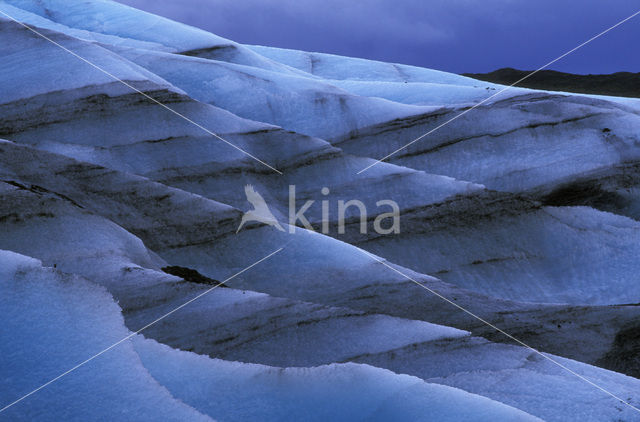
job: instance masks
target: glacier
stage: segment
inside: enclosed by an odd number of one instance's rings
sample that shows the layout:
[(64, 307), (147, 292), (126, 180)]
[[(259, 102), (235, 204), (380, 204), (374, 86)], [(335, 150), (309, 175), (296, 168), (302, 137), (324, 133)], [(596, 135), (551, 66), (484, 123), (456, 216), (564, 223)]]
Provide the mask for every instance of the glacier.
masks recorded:
[[(93, 360), (70, 377), (39, 392), (40, 397), (25, 408), (12, 407), (2, 416), (17, 420), (70, 420), (86, 415), (102, 419), (137, 420), (215, 420), (245, 420), (250, 417), (273, 421), (295, 416), (310, 420), (343, 419), (382, 420), (399, 413), (404, 420), (420, 420), (425, 414), (449, 420), (471, 417), (477, 420), (540, 420), (516, 409), (480, 396), (437, 384), (429, 384), (419, 379), (353, 363), (305, 370), (289, 370), (283, 375), (281, 369), (211, 359), (171, 349), (138, 335)], [(81, 355), (100, 352), (103, 347), (131, 336), (124, 325), (118, 306), (104, 289), (87, 280), (42, 266), (38, 260), (6, 251), (0, 251), (3, 315), (6, 319), (2, 332), (2, 363), (3, 385), (0, 396), (6, 402), (46, 379), (57, 375), (61, 368), (72, 367)], [(290, 385), (284, 389), (277, 387), (282, 383)]]
[[(640, 203), (640, 100), (506, 87), (432, 69), (240, 43), (111, 1), (1, 0), (0, 5), (0, 247), (0, 420), (529, 420), (640, 421), (639, 303)], [(379, 214), (378, 200), (393, 199), (400, 209), (401, 233), (381, 234), (373, 230), (375, 213), (368, 216), (364, 233), (355, 207), (341, 221), (334, 204), (354, 199)], [(255, 221), (236, 231), (249, 205), (243, 193), (247, 184), (259, 191), (285, 232)], [(295, 207), (315, 201), (305, 214), (313, 229), (288, 224), (291, 186), (295, 186)], [(164, 271), (172, 265), (198, 272), (206, 282), (189, 281)], [(404, 148), (408, 143), (453, 118), (452, 122)]]

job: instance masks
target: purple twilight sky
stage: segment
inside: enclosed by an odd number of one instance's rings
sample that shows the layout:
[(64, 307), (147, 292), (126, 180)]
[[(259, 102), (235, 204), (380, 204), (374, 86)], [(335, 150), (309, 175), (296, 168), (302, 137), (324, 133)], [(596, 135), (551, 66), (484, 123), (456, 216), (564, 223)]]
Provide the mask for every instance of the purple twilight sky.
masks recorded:
[[(266, 45), (330, 53), (418, 65), (454, 72), (484, 72), (503, 67), (512, 67), (529, 70), (539, 67), (640, 9), (640, 0), (368, 0), (120, 0), (126, 4), (207, 30), (242, 43)], [(553, 65), (552, 69), (576, 73), (609, 73), (617, 71), (640, 72), (640, 55), (637, 50), (640, 39), (640, 15)]]

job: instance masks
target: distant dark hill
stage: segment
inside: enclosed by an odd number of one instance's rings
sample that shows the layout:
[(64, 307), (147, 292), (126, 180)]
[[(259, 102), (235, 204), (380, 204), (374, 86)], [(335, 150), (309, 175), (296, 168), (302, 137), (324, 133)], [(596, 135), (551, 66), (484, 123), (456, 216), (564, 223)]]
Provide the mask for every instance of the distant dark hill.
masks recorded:
[[(566, 73), (550, 70), (542, 70), (516, 86), (537, 89), (617, 96), (626, 97), (640, 97), (640, 73), (620, 72), (601, 75), (581, 75)], [(508, 68), (504, 68), (488, 73), (466, 73), (462, 75), (484, 81), (508, 85), (510, 85), (532, 72)]]

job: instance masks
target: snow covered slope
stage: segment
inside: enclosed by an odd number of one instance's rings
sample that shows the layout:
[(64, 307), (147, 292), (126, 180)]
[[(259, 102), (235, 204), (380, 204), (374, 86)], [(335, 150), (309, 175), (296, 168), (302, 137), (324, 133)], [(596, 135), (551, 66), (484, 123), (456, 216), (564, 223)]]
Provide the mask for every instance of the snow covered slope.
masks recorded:
[[(193, 98), (228, 110), (245, 118), (271, 123), (292, 131), (326, 139), (331, 139), (368, 126), (385, 122), (395, 118), (401, 118), (433, 111), (436, 107), (421, 107), (392, 102), (379, 98), (357, 95), (314, 77), (287, 73), (220, 61), (146, 50), (113, 48), (121, 55), (162, 77), (184, 90)], [(251, 95), (246, 95), (249, 88)]]
[(205, 55), (211, 57), (222, 57), (228, 61), (264, 68), (295, 72), (294, 70), (266, 58), (237, 43), (207, 32), (108, 0), (91, 0), (76, 4), (54, 0), (36, 1), (24, 0), (3, 0), (3, 12), (17, 20), (43, 28), (53, 29), (59, 32), (69, 33), (78, 38), (118, 45), (152, 48), (156, 50)]
[[(158, 320), (139, 334), (0, 413), (12, 420), (127, 420), (434, 420), (640, 420), (640, 364), (638, 360), (640, 205), (638, 168), (640, 115), (634, 101), (517, 89), (508, 90), (378, 164), (379, 159), (501, 90), (500, 86), (430, 69), (267, 47), (247, 46), (106, 0), (78, 2), (7, 0), (0, 5), (0, 69), (0, 318), (10, 322), (1, 333), (0, 409), (119, 340)], [(253, 220), (237, 230), (249, 205), (246, 184), (261, 195), (284, 231)], [(378, 233), (375, 223), (381, 199), (398, 203), (400, 233)], [(337, 203), (358, 199), (369, 215), (362, 223), (356, 206), (347, 209), (343, 232)], [(287, 224), (292, 206), (298, 211), (306, 201), (314, 201), (304, 213), (312, 228)], [(497, 326), (544, 354), (514, 343), (493, 327)], [(37, 34), (11, 19), (33, 26)]]
[[(32, 62), (36, 62), (37, 48), (43, 48), (51, 57), (52, 72), (62, 73), (62, 69), (72, 68), (79, 74), (89, 68), (84, 81), (76, 78), (64, 79), (64, 89), (7, 102), (0, 107), (6, 111), (0, 118), (1, 132), (9, 139), (123, 171), (135, 173), (237, 207), (245, 207), (245, 200), (241, 193), (245, 184), (257, 185), (275, 207), (276, 216), (286, 219), (288, 215), (288, 185), (295, 185), (299, 202), (318, 197), (322, 187), (330, 187), (330, 195), (324, 197), (334, 203), (358, 198), (372, 211), (381, 197), (395, 199), (405, 217), (405, 233), (391, 238), (346, 238), (351, 242), (421, 272), (431, 273), (448, 272), (447, 280), (477, 291), (509, 299), (554, 302), (613, 304), (640, 296), (635, 278), (637, 266), (621, 266), (619, 260), (629, 260), (616, 252), (622, 247), (634, 255), (635, 230), (632, 226), (616, 243), (606, 246), (606, 252), (585, 259), (585, 265), (574, 260), (564, 260), (563, 265), (584, 269), (576, 273), (568, 272), (553, 261), (563, 250), (581, 248), (589, 234), (581, 231), (550, 248), (543, 242), (537, 242), (514, 253), (510, 241), (556, 224), (557, 218), (573, 219), (574, 211), (562, 208), (551, 213), (535, 212), (536, 206), (519, 198), (480, 194), (483, 186), (392, 165), (380, 164), (359, 175), (357, 170), (373, 164), (373, 160), (345, 154), (321, 139), (304, 136), (261, 123), (242, 119), (222, 109), (198, 102), (156, 75), (146, 78), (148, 71), (123, 58), (92, 44), (82, 44), (88, 51), (114, 59), (99, 64), (117, 77), (139, 83), (140, 89), (196, 122), (206, 122), (208, 129), (224, 135), (227, 140), (285, 172), (280, 175), (243, 153), (137, 93), (127, 93), (127, 86), (105, 80), (106, 75), (47, 42), (36, 39), (24, 28), (8, 23), (18, 41), (34, 43)], [(475, 241), (463, 248), (467, 253), (454, 255), (449, 252), (451, 245), (460, 243), (460, 236), (446, 227), (445, 236), (436, 241), (423, 228), (433, 223), (420, 216), (423, 209), (435, 207), (440, 215), (462, 217), (471, 223), (464, 239), (485, 239), (495, 245), (487, 248), (485, 241)], [(475, 210), (492, 210), (497, 222), (483, 228), (475, 224)], [(13, 89), (13, 98), (25, 95), (22, 86), (31, 86), (39, 77), (28, 74)], [(321, 206), (309, 210), (309, 221), (317, 225), (322, 221)], [(603, 285), (602, 271), (616, 279), (617, 290)], [(349, 233), (359, 231), (352, 207), (347, 223)], [(19, 42), (6, 47), (6, 56), (12, 59), (21, 48)], [(328, 225), (337, 233), (338, 216), (334, 209)], [(61, 35), (61, 41), (73, 46), (82, 42)], [(516, 212), (515, 219), (494, 214), (503, 212)], [(365, 153), (372, 147), (363, 145), (351, 151)], [(524, 229), (505, 232), (500, 229), (507, 225)], [(373, 182), (377, 187), (374, 196), (365, 183)], [(396, 243), (394, 248), (376, 247), (389, 241)], [(193, 64), (197, 73), (200, 59), (195, 62), (187, 60), (182, 65)], [(504, 201), (500, 208), (490, 205), (498, 199)], [(557, 272), (549, 272), (549, 265), (559, 268)], [(295, 86), (282, 85), (282, 89), (294, 90)], [(606, 157), (600, 153), (598, 166)], [(419, 244), (429, 244), (429, 248), (415, 246)], [(499, 280), (511, 284), (507, 288)]]
[[(419, 379), (357, 364), (339, 365), (309, 370), (293, 369), (285, 371), (275, 368), (214, 360), (176, 351), (137, 336), (133, 343), (126, 341), (92, 360), (69, 376), (6, 410), (3, 416), (15, 420), (81, 420), (87, 417), (115, 420), (212, 420), (205, 415), (226, 420), (281, 420), (292, 415), (309, 420), (384, 420), (392, 415), (403, 420), (420, 420), (426, 415), (452, 421), (471, 417), (475, 420), (538, 420), (521, 411), (464, 391), (423, 382)], [(2, 379), (1, 399), (5, 402), (16, 400), (44, 382), (130, 335), (123, 325), (118, 307), (105, 291), (87, 281), (42, 267), (37, 260), (0, 250), (0, 284), (3, 326), (0, 336)], [(290, 384), (285, 388), (278, 387), (281, 383)]]
[[(109, 266), (83, 266), (74, 251), (86, 253), (83, 243), (59, 234), (53, 238), (37, 238), (26, 231), (37, 226), (33, 220), (27, 224), (29, 213), (47, 220), (50, 227), (61, 215), (63, 228), (73, 232), (74, 226), (64, 222), (66, 215), (85, 214), (77, 205), (98, 211), (139, 233), (171, 263), (196, 267), (208, 275), (221, 279), (242, 268), (239, 249), (252, 249), (264, 254), (284, 244), (267, 229), (254, 229), (225, 241), (224, 227), (234, 230), (240, 213), (235, 213), (235, 223), (225, 225), (220, 222), (234, 216), (233, 210), (152, 182), (6, 143), (3, 148), (5, 168), (13, 163), (22, 163), (21, 182), (9, 182), (2, 203), (14, 205), (2, 226), (5, 240), (31, 238), (31, 242), (19, 246), (24, 253), (32, 253), (61, 269), (78, 272), (106, 283), (125, 309), (125, 318), (129, 327), (135, 330), (204, 291), (205, 286), (190, 285), (157, 272), (158, 261), (146, 259), (132, 265), (132, 259), (141, 253), (134, 248)], [(323, 364), (375, 353), (382, 354), (409, 347), (429, 355), (429, 345), (444, 335), (455, 339), (460, 333), (439, 329), (430, 334), (414, 322), (368, 316), (360, 311), (330, 308), (229, 289), (219, 289), (172, 318), (149, 329), (148, 334), (173, 346), (206, 354), (245, 361), (285, 365)], [(352, 307), (412, 318), (466, 324), (450, 316), (456, 309), (442, 309), (443, 304), (426, 296), (408, 308), (415, 295), (415, 287), (402, 282), (402, 277), (392, 280), (393, 273), (385, 274), (367, 262), (367, 257), (338, 244), (334, 239), (305, 235), (286, 251), (293, 256), (265, 263), (259, 272), (244, 275), (230, 284), (270, 291), (280, 295), (312, 299), (327, 303), (339, 301)], [(516, 314), (521, 321), (511, 323), (510, 332), (531, 330), (537, 320), (543, 323), (542, 342), (552, 349), (566, 350), (567, 345), (586, 340), (585, 350), (596, 352), (589, 360), (593, 362), (609, 351), (607, 339), (600, 339), (603, 330), (616, 334), (616, 329), (634, 320), (638, 314), (624, 314), (609, 307), (604, 311), (567, 309), (582, 316), (571, 322), (571, 331), (558, 330), (544, 337), (552, 322), (565, 317), (563, 308), (527, 307), (518, 304), (496, 303), (424, 279), (434, 288), (450, 297), (457, 297), (466, 307), (481, 306), (473, 310), (492, 320), (499, 315), (504, 327), (505, 310), (520, 309)], [(95, 248), (114, 249), (115, 241), (106, 237), (104, 246), (96, 243)], [(326, 250), (330, 256), (305, 255), (299, 251)], [(85, 227), (83, 234), (96, 241), (100, 236)], [(594, 323), (599, 335), (588, 334)], [(54, 202), (66, 203), (66, 207), (53, 207)], [(296, 282), (274, 284), (273, 279)], [(377, 278), (384, 284), (370, 285)], [(226, 216), (218, 220), (210, 218), (215, 215)], [(608, 317), (615, 321), (612, 326), (606, 322)], [(37, 216), (40, 206), (45, 217)], [(218, 233), (212, 236), (205, 227)], [(16, 177), (5, 173), (2, 178)], [(57, 251), (66, 251), (62, 258)], [(584, 321), (584, 328), (575, 324)], [(625, 312), (634, 308), (619, 308)], [(523, 311), (530, 315), (523, 319)]]
[[(62, 274), (51, 268), (43, 268), (37, 260), (6, 251), (0, 251), (0, 281), (3, 328), (0, 333), (2, 387), (0, 393), (3, 407), (130, 334), (123, 325), (119, 309), (107, 292), (77, 277)], [(3, 411), (2, 417), (9, 420), (80, 420), (85, 415), (93, 415), (97, 418), (112, 419), (132, 418), (139, 420), (211, 420), (174, 397), (151, 376), (141, 363), (131, 344), (126, 342), (68, 377), (45, 388), (32, 398)]]
[[(311, 368), (290, 368), (284, 369), (212, 360), (163, 347), (153, 342), (137, 340), (136, 347), (142, 359), (156, 377), (174, 391), (181, 391), (181, 396), (195, 407), (204, 410), (222, 419), (239, 421), (257, 418), (264, 420), (281, 420), (288, 419), (316, 421), (332, 420), (343, 421), (362, 420), (371, 421), (400, 420), (416, 421), (423, 420), (475, 420), (540, 420), (524, 413), (479, 396), (423, 382), (416, 378), (357, 364), (336, 364)], [(222, 405), (213, 403), (208, 399), (213, 395), (221, 399)], [(187, 374), (187, 378), (175, 377), (176, 371)], [(277, 392), (271, 388), (274, 384), (281, 386)]]

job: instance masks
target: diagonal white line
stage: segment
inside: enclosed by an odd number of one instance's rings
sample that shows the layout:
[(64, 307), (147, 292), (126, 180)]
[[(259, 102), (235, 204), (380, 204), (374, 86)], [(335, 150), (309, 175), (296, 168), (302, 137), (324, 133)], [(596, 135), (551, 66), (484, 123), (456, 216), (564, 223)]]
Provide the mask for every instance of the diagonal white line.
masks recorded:
[(356, 173), (360, 174), (372, 167), (384, 161), (404, 149), (434, 132), (438, 130), (485, 103), (491, 99), (510, 89), (537, 73), (579, 49), (605, 34), (636, 16), (640, 14), (640, 9), (638, 11), (596, 35), (541, 67), (534, 71), (526, 75), (517, 81), (481, 101), (470, 108), (460, 113), (436, 127), (432, 129), (408, 143), (392, 152), (361, 170)]
[(4, 411), (60, 379), (103, 354), (155, 324), (171, 315), (186, 306), (236, 277), (278, 253), (284, 249), (291, 241), (268, 255), (264, 257), (219, 283), (170, 311), (136, 331), (132, 333), (115, 343), (96, 354), (54, 378), (9, 404), (0, 409), (0, 413)]
[(605, 393), (640, 413), (640, 409), (600, 386), (572, 370), (556, 360), (528, 345), (491, 323), (428, 287), (383, 261), (376, 256), (366, 251), (358, 249), (363, 253), (376, 261), (407, 279), (413, 282), (424, 289), (457, 308), (479, 321), (497, 331), (526, 348), (531, 350), (542, 357), (572, 374), (580, 379)]
[(208, 134), (218, 139), (260, 163), (281, 175), (284, 174), (272, 166), (261, 160), (245, 150), (228, 141), (200, 124), (187, 117), (181, 113), (168, 106), (119, 78), (108, 71), (72, 51), (38, 31), (22, 22), (21, 22), (9, 15), (0, 9), (0, 13), (15, 22), (44, 39), (96, 69), (119, 82), (153, 102), (202, 130)]

